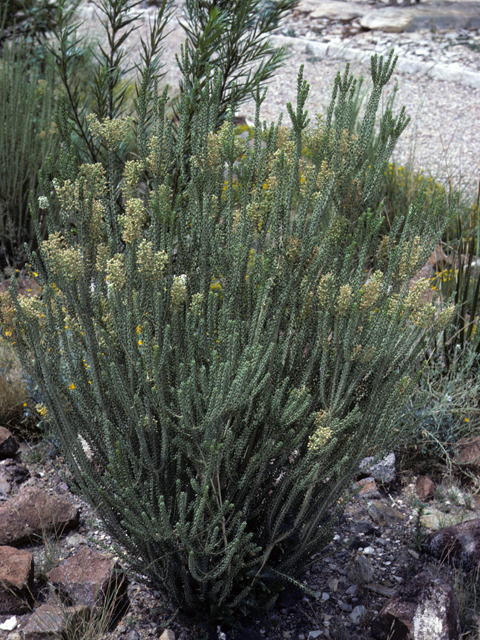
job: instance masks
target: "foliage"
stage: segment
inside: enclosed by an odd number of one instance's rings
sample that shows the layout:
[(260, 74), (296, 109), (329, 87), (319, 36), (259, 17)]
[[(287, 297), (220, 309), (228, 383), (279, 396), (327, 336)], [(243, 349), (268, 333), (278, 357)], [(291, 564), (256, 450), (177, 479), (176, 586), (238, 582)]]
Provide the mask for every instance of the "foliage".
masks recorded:
[[(53, 31), (57, 42), (49, 48), (58, 65), (60, 79), (66, 94), (63, 107), (73, 128), (76, 154), (81, 161), (89, 161), (95, 163), (107, 159), (100, 146), (90, 134), (87, 117), (92, 114), (102, 121), (107, 118), (112, 119), (126, 116), (128, 83), (124, 79), (134, 68), (124, 66), (129, 53), (124, 46), (125, 41), (137, 27), (132, 25), (136, 18), (129, 12), (140, 4), (141, 0), (99, 0), (96, 7), (105, 14), (102, 24), (106, 32), (108, 45), (97, 44), (94, 52), (90, 44), (82, 42), (77, 36), (78, 23), (74, 22), (76, 6), (69, 6), (68, 0), (60, 0), (57, 5), (57, 28)], [(144, 74), (143, 80), (150, 86), (155, 76), (159, 75), (161, 46), (165, 36), (164, 30), (170, 15), (170, 4), (165, 0), (161, 5), (150, 29), (148, 43), (141, 39)], [(85, 48), (90, 49), (97, 62), (90, 84), (90, 91), (86, 95), (83, 90), (84, 86), (77, 76), (78, 58)], [(125, 162), (128, 147), (124, 140), (116, 151), (116, 162)], [(70, 137), (69, 132), (63, 131), (64, 138)]]
[[(54, 87), (54, 69), (50, 59), (45, 77), (41, 76), (39, 69), (31, 64), (25, 55), (25, 44), (21, 41), (4, 46), (0, 63), (0, 120), (3, 124), (0, 130), (0, 267), (9, 269), (7, 276), (17, 267), (22, 267), (25, 260), (24, 241), (32, 250), (37, 248), (34, 224), (28, 212), (30, 193), (39, 196), (39, 170), (49, 154), (57, 154), (60, 142), (55, 122)], [(46, 237), (43, 228), (42, 239)]]
[[(182, 95), (176, 140), (164, 118), (167, 94), (153, 96), (153, 135), (147, 136), (145, 124), (149, 110), (148, 82), (142, 84), (137, 102), (139, 160), (125, 162), (122, 173), (122, 208), (114, 188), (114, 156), (129, 130), (126, 120), (90, 121), (90, 135), (103, 144), (108, 164), (78, 164), (67, 144), (62, 150), (62, 175), (38, 201), (49, 222), (49, 239), (41, 243), (40, 256), (31, 253), (32, 274), (43, 288), (43, 298), (18, 299), (14, 278), (4, 305), (11, 304), (15, 317), (10, 336), (26, 370), (36, 377), (46, 401), (40, 411), (51, 424), (79, 492), (94, 506), (126, 563), (176, 605), (206, 623), (241, 624), (241, 615), (260, 615), (272, 606), (285, 583), (297, 581), (331, 537), (331, 530), (367, 448), (384, 452), (399, 437), (402, 409), (415, 386), (424, 347), (425, 329), (433, 324), (439, 332), (453, 311), (422, 303), (423, 281), (410, 291), (407, 283), (431, 252), (437, 237), (438, 215), (434, 208), (424, 209), (419, 199), (410, 209), (405, 225), (400, 218), (387, 241), (377, 242), (382, 219), (364, 206), (378, 191), (388, 157), (407, 123), (403, 110), (396, 119), (389, 112), (382, 117), (382, 136), (374, 163), (367, 163), (364, 152), (371, 137), (382, 90), (393, 72), (392, 52), (387, 61), (372, 57), (373, 90), (355, 140), (347, 134), (355, 83), (348, 70), (337, 76), (326, 123), (316, 131), (314, 152), (300, 179), (301, 155), (308, 119), (304, 108), (309, 88), (299, 73), (296, 108), (287, 105), (293, 128), (260, 126), (260, 108), (264, 97), (257, 89), (254, 145), (239, 144), (234, 135), (233, 109), (218, 132), (216, 126), (224, 78), (216, 71), (204, 88), (192, 119), (189, 94)], [(188, 139), (193, 147), (189, 173), (182, 171), (183, 190), (173, 198), (171, 166), (182, 166)], [(368, 286), (363, 286), (366, 256), (375, 254), (375, 269)], [(61, 203), (62, 228), (49, 221), (54, 199)], [(333, 200), (335, 212), (325, 233), (319, 226)], [(93, 462), (86, 457), (79, 435), (91, 446)], [(78, 232), (75, 238), (68, 223), (73, 219)]]
[(43, 60), (45, 38), (55, 25), (55, 3), (50, 0), (6, 0), (3, 10), (0, 14), (0, 51), (6, 40), (20, 38), (23, 42), (28, 56)]
[(410, 410), (414, 416), (415, 425), (411, 435), (408, 451), (404, 451), (404, 456), (410, 459), (409, 465), (416, 464), (418, 472), (432, 474), (435, 467), (446, 465), (450, 470), (462, 474), (465, 480), (469, 475), (468, 471), (456, 464), (456, 444), (463, 439), (471, 437), (478, 429), (480, 422), (480, 409), (478, 405), (478, 398), (480, 394), (480, 384), (478, 376), (480, 361), (480, 357), (470, 343), (466, 343), (464, 351), (457, 349), (447, 373), (441, 358), (432, 356), (420, 379), (416, 395), (409, 402)]

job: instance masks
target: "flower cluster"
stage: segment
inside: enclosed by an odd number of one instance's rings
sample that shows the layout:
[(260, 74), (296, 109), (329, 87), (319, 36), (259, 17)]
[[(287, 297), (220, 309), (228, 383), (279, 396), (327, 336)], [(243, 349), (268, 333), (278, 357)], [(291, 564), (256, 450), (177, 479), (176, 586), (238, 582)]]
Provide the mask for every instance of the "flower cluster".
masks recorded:
[(49, 239), (42, 242), (40, 246), (43, 253), (55, 278), (61, 276), (72, 282), (83, 277), (84, 271), (82, 255), (79, 247), (67, 247), (65, 239), (60, 232), (55, 232), (50, 235)]
[(168, 261), (168, 254), (164, 251), (158, 252), (154, 252), (152, 242), (145, 239), (143, 239), (139, 245), (137, 253), (137, 259), (139, 266), (139, 270), (142, 274), (144, 276), (154, 280), (157, 280), (161, 278), (165, 266)]
[(187, 275), (183, 274), (178, 276), (174, 276), (171, 292), (172, 305), (177, 309), (185, 302), (186, 298), (186, 276)]
[(125, 214), (118, 217), (118, 220), (123, 230), (122, 237), (125, 243), (132, 243), (139, 239), (142, 234), (142, 228), (145, 223), (147, 216), (145, 206), (142, 200), (138, 198), (132, 198), (126, 202)]
[(131, 126), (132, 117), (128, 117), (122, 120), (120, 119), (105, 119), (103, 122), (99, 122), (94, 114), (88, 114), (87, 119), (89, 126), (94, 138), (103, 142), (108, 151), (115, 151), (121, 143), (126, 138)]
[(308, 443), (308, 449), (314, 452), (318, 452), (328, 443), (332, 436), (332, 432), (330, 427), (327, 422), (329, 413), (324, 410), (317, 412), (314, 421), (315, 431), (311, 436)]
[(124, 255), (117, 253), (115, 256), (107, 261), (107, 280), (109, 285), (117, 292), (121, 291), (126, 284), (126, 276)]

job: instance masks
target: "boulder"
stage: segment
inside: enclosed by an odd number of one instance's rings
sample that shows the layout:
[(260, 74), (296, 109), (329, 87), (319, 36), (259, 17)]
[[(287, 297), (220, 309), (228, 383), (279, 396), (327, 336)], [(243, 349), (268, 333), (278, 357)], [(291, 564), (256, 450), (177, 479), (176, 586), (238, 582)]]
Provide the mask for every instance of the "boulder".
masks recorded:
[(12, 500), (0, 506), (0, 545), (21, 544), (28, 542), (32, 535), (54, 531), (61, 532), (69, 528), (77, 526), (79, 518), (78, 510), (68, 501), (49, 494), (35, 487), (29, 486), (23, 488)]
[(478, 569), (480, 562), (480, 519), (477, 518), (451, 526), (442, 529), (428, 535), (424, 542), (424, 548), (426, 552), (442, 560), (448, 560), (453, 562), (458, 565), (462, 565), (463, 569), (467, 571)]
[(461, 631), (457, 603), (452, 589), (443, 579), (434, 577), (429, 571), (424, 571), (403, 587), (389, 600), (385, 604), (372, 622), (371, 633), (378, 640), (459, 640)]
[(126, 578), (118, 574), (118, 562), (106, 557), (94, 550), (85, 547), (69, 558), (63, 563), (46, 574), (50, 581), (61, 594), (67, 597), (76, 604), (82, 604), (90, 607), (102, 605), (116, 580), (118, 582), (116, 586), (118, 590), (124, 592), (126, 585)]
[(17, 441), (11, 432), (6, 428), (0, 425), (0, 460), (14, 457), (18, 449), (19, 445)]
[(27, 612), (31, 609), (32, 599), (32, 595), (31, 590), (33, 586), (34, 574), (34, 561), (31, 553), (8, 546), (0, 546), (0, 615), (22, 614)]

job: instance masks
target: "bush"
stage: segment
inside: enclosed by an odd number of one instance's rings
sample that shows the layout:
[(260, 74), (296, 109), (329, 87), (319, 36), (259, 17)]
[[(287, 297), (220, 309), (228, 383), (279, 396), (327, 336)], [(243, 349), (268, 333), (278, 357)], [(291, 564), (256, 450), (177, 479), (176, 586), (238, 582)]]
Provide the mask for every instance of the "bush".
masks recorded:
[[(91, 135), (103, 144), (110, 164), (76, 164), (72, 151), (62, 148), (63, 176), (52, 185), (62, 211), (63, 229), (50, 225), (50, 236), (31, 257), (32, 270), (43, 289), (43, 298), (18, 299), (14, 279), (9, 291), (15, 319), (10, 334), (25, 368), (37, 378), (46, 404), (41, 409), (54, 431), (77, 490), (93, 505), (127, 564), (187, 614), (213, 624), (221, 620), (238, 626), (241, 616), (268, 611), (287, 582), (296, 582), (331, 538), (331, 529), (349, 493), (352, 480), (367, 449), (375, 445), (381, 454), (399, 437), (400, 414), (415, 385), (424, 347), (426, 327), (441, 329), (452, 312), (421, 303), (424, 281), (410, 292), (407, 283), (430, 254), (437, 238), (438, 216), (434, 207), (424, 211), (419, 200), (411, 209), (398, 240), (378, 242), (379, 215), (363, 209), (363, 201), (379, 188), (389, 154), (407, 122), (402, 111), (396, 119), (387, 113), (375, 163), (368, 166), (362, 156), (372, 132), (382, 90), (395, 66), (391, 54), (387, 61), (372, 57), (373, 88), (357, 138), (346, 136), (353, 77), (338, 74), (326, 124), (314, 132), (318, 148), (300, 181), (300, 157), (308, 121), (304, 105), (309, 91), (300, 71), (296, 109), (287, 104), (293, 128), (271, 124), (261, 145), (260, 92), (256, 94), (257, 108), (253, 148), (234, 139), (233, 109), (219, 131), (215, 131), (222, 77), (216, 73), (206, 84), (190, 117), (191, 95), (182, 93), (176, 144), (164, 117), (167, 95), (153, 97), (155, 135), (148, 138), (143, 125), (149, 108), (147, 82), (138, 98), (140, 158), (123, 165), (121, 197), (114, 189), (113, 155), (130, 130), (128, 121), (90, 119)], [(188, 139), (192, 145), (190, 173), (182, 172), (182, 190), (174, 194), (170, 167), (182, 165)], [(337, 209), (326, 232), (319, 232), (320, 220), (333, 200)], [(367, 287), (363, 286), (365, 259), (375, 254), (375, 271)], [(45, 194), (38, 202), (47, 215), (53, 199)], [(80, 436), (91, 446), (93, 462), (86, 457)], [(68, 223), (73, 218), (79, 234), (75, 238)], [(360, 234), (364, 239), (360, 255), (355, 249)], [(234, 204), (233, 181), (237, 182), (238, 204)], [(335, 127), (330, 118), (336, 107)]]
[[(39, 171), (49, 154), (58, 154), (60, 139), (55, 121), (54, 83), (55, 77), (53, 65), (48, 63), (45, 75), (41, 73), (39, 67), (28, 60), (24, 42), (20, 41), (4, 46), (0, 63), (0, 151), (0, 270), (7, 269), (7, 276), (18, 267), (22, 268), (25, 261), (24, 242), (32, 249), (37, 249), (35, 227), (29, 213), (29, 201), (31, 192), (36, 197), (40, 196)], [(42, 239), (46, 239), (46, 228), (42, 227)]]

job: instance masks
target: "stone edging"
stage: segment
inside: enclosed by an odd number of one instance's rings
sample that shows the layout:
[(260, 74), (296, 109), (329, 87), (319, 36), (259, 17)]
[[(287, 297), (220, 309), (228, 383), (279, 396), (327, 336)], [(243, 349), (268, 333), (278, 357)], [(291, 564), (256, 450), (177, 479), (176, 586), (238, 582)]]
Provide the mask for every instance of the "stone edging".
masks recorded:
[[(480, 72), (474, 72), (457, 63), (446, 64), (442, 63), (422, 62), (408, 56), (403, 56), (398, 59), (396, 70), (410, 75), (419, 74), (449, 82), (454, 82), (480, 89)], [(337, 58), (349, 61), (368, 62), (374, 51), (361, 50), (345, 44), (332, 43), (324, 43), (302, 37), (295, 37), (280, 35), (274, 35), (269, 37), (273, 44), (291, 46), (305, 45), (312, 54), (332, 58)], [(389, 54), (390, 47), (383, 54)]]

